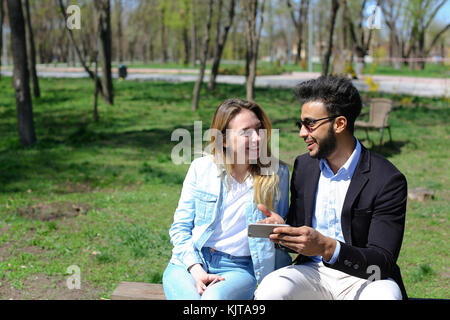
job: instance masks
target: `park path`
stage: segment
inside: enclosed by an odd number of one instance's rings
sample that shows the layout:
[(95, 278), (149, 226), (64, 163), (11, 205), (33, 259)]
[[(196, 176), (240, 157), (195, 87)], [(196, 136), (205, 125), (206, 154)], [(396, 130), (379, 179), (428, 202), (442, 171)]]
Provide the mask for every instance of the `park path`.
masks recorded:
[[(450, 97), (450, 78), (433, 78), (402, 76), (373, 75), (357, 80), (353, 80), (355, 86), (361, 91), (368, 91), (375, 86), (379, 92), (398, 94), (406, 94), (424, 97)], [(127, 80), (157, 81), (176, 82), (196, 82), (198, 70), (194, 69), (175, 69), (155, 68), (151, 69), (139, 68), (128, 68), (128, 73)], [(292, 72), (280, 75), (257, 76), (255, 86), (260, 87), (283, 88), (292, 88), (297, 84), (308, 79), (320, 77), (320, 73), (310, 72)], [(82, 68), (76, 67), (47, 67), (39, 66), (38, 71), (38, 77), (67, 78), (82, 78), (89, 76)], [(224, 75), (220, 75), (216, 78), (218, 83), (239, 84), (245, 84), (245, 76)], [(1, 72), (4, 75), (12, 76), (12, 71), (7, 69)], [(206, 74), (204, 78), (205, 83), (209, 80), (209, 70), (206, 70)], [(117, 68), (112, 68), (113, 76), (117, 79)]]

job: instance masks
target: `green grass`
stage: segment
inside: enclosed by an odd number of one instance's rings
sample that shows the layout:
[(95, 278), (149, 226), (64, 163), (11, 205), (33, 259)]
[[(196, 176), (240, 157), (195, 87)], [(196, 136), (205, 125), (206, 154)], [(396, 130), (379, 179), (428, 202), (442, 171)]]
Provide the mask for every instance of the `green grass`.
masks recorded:
[[(369, 63), (365, 64), (364, 75), (382, 75), (439, 78), (448, 78), (450, 75), (450, 66), (430, 62), (425, 65), (424, 70), (411, 70), (409, 66), (401, 65), (400, 69), (396, 69), (392, 66), (385, 63)], [(257, 70), (257, 75), (275, 75), (290, 72), (304, 72), (308, 71), (308, 65), (303, 60), (298, 64), (291, 63), (287, 64), (280, 64), (276, 62), (272, 63), (264, 61), (258, 61)], [(169, 69), (187, 69), (194, 70), (199, 68), (199, 66), (184, 65), (179, 63), (166, 63), (168, 64), (134, 62), (126, 65), (130, 68), (146, 68)], [(245, 75), (245, 61), (240, 61), (237, 63), (227, 63), (225, 60), (221, 65), (219, 73), (230, 75)], [(322, 72), (322, 63), (313, 63), (313, 72)], [(206, 65), (207, 70), (211, 70), (211, 64)], [(354, 63), (353, 68), (355, 67)]]
[(401, 65), (400, 69), (396, 69), (391, 66), (385, 64), (381, 64), (366, 64), (365, 69), (365, 75), (382, 75), (405, 76), (417, 77), (434, 78), (448, 78), (450, 75), (450, 66), (436, 63), (426, 63), (424, 70), (412, 70), (407, 66)]
[[(3, 286), (10, 286), (23, 291), (26, 298), (31, 296), (27, 285), (30, 277), (41, 274), (67, 279), (66, 270), (71, 265), (79, 265), (83, 283), (94, 289), (97, 298), (108, 298), (120, 281), (140, 281), (160, 283), (172, 249), (168, 233), (188, 165), (174, 165), (169, 154), (178, 141), (171, 141), (171, 133), (177, 128), (185, 128), (192, 132), (194, 121), (201, 120), (206, 130), (218, 103), (229, 97), (245, 97), (245, 87), (232, 85), (219, 85), (213, 94), (203, 89), (199, 111), (190, 111), (190, 101), (193, 83), (175, 84), (152, 82), (115, 81), (115, 106), (99, 103), (100, 123), (92, 121), (93, 92), (92, 83), (89, 79), (40, 79), (42, 97), (33, 101), (36, 132), (39, 141), (28, 149), (19, 145), (16, 124), (15, 100), (10, 78), (1, 78), (0, 87), (0, 294)], [(390, 115), (394, 143), (372, 148), (387, 157), (406, 175), (409, 188), (425, 186), (435, 191), (435, 198), (425, 203), (409, 200), (404, 241), (399, 260), (407, 291), (412, 297), (449, 298), (448, 227), (450, 170), (447, 164), (449, 155), (449, 102), (437, 99), (390, 96), (401, 106)], [(256, 88), (256, 98), (272, 119), (274, 128), (280, 129), (280, 156), (291, 168), (296, 156), (306, 151), (294, 124), (299, 115), (299, 105), (293, 98), (290, 90)], [(367, 145), (364, 131), (356, 131), (357, 137)], [(377, 141), (378, 133), (374, 131), (370, 136)]]

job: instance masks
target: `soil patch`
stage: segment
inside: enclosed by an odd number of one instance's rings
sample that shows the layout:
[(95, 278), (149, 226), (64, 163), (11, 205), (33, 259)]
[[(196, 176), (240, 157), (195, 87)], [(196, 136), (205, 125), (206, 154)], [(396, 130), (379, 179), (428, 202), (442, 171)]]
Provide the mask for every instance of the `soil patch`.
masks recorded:
[(34, 274), (23, 281), (23, 289), (18, 289), (11, 285), (10, 281), (2, 281), (0, 285), (0, 300), (88, 300), (99, 299), (102, 290), (94, 287), (82, 279), (80, 289), (69, 289), (66, 282), (67, 278), (60, 276), (50, 276), (43, 274)]
[(58, 203), (53, 203), (49, 204), (45, 203), (41, 203), (26, 207), (26, 208), (17, 208), (17, 214), (24, 217), (37, 220), (44, 221), (50, 221), (58, 219), (75, 217), (83, 214), (87, 214), (91, 207), (91, 206), (87, 204), (66, 202), (62, 202)]
[(59, 185), (57, 191), (55, 192), (59, 194), (80, 193), (88, 193), (94, 190), (91, 188), (90, 184), (86, 182), (87, 183), (71, 183), (73, 182), (67, 180), (64, 184)]

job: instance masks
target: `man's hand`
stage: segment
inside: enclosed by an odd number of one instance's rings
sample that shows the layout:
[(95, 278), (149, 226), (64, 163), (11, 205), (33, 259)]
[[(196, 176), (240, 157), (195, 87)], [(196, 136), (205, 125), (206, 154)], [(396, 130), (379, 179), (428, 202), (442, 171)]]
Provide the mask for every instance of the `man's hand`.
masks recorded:
[(289, 248), (305, 256), (312, 256), (321, 255), (328, 262), (332, 257), (336, 247), (336, 240), (325, 236), (311, 227), (303, 226), (301, 227), (280, 227), (274, 228), (273, 232), (270, 236), (270, 240), (274, 242)]
[(215, 274), (210, 274), (206, 273), (206, 272), (200, 264), (195, 264), (189, 268), (189, 271), (193, 277), (195, 281), (195, 285), (198, 292), (201, 296), (207, 287), (207, 284), (210, 283), (216, 279), (219, 281), (225, 280), (225, 278)]
[(268, 217), (260, 221), (258, 221), (258, 223), (275, 224), (284, 224), (285, 222), (283, 218), (281, 216), (274, 212), (269, 210), (266, 206), (262, 204), (258, 204), (257, 208), (265, 214)]

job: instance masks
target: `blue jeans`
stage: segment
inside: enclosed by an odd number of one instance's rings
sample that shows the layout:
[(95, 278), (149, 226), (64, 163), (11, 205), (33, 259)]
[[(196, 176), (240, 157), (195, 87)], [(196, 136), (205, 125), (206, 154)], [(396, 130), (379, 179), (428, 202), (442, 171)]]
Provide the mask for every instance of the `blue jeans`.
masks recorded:
[(202, 252), (206, 263), (203, 267), (207, 273), (221, 275), (225, 280), (217, 282), (205, 290), (203, 294), (199, 295), (195, 286), (195, 280), (185, 267), (171, 263), (170, 262), (163, 274), (163, 284), (166, 297), (169, 300), (249, 300), (253, 299), (257, 281), (254, 275), (253, 264), (250, 256), (246, 257), (238, 257), (217, 251), (213, 252), (208, 248), (203, 248)]

